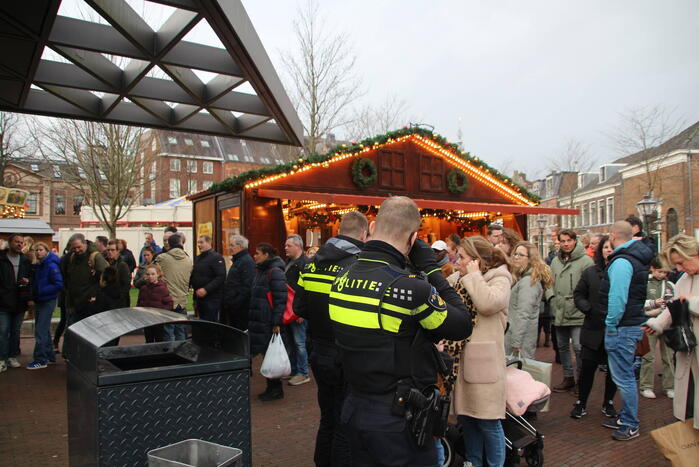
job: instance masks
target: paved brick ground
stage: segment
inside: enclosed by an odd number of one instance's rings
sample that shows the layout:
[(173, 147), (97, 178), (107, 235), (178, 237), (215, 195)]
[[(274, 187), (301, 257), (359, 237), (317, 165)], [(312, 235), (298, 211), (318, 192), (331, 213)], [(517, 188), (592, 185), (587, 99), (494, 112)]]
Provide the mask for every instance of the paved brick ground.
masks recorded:
[[(0, 375), (0, 463), (3, 467), (46, 466), (67, 466), (67, 428), (65, 398), (65, 365), (59, 357), (59, 363), (44, 370), (11, 369)], [(579, 421), (569, 418), (568, 414), (574, 402), (573, 395), (554, 393), (550, 413), (542, 414), (535, 426), (546, 435), (545, 446), (546, 466), (650, 466), (667, 465), (648, 434), (650, 430), (672, 422), (671, 401), (662, 396), (655, 400), (640, 399), (641, 437), (628, 442), (618, 442), (611, 439), (611, 431), (600, 426), (604, 416), (600, 412), (603, 374), (599, 373), (589, 405), (589, 415)], [(311, 466), (318, 416), (313, 383), (297, 387), (285, 386), (286, 398), (280, 401), (261, 403), (254, 396), (264, 389), (264, 379), (257, 373), (252, 380), (253, 462), (255, 466)], [(29, 363), (34, 339), (26, 338), (22, 340), (23, 355), (19, 360), (24, 364)], [(549, 349), (541, 348), (538, 359), (551, 362), (554, 353)], [(560, 368), (557, 364), (553, 375), (556, 383), (560, 377)], [(254, 360), (254, 368), (259, 368), (260, 358)], [(659, 381), (656, 381), (656, 393), (660, 394)]]

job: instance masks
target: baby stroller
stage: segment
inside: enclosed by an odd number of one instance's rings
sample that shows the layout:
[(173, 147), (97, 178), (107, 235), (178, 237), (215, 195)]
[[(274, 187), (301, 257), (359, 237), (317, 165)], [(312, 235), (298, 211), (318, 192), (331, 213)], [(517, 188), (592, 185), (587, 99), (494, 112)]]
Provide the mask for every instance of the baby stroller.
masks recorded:
[[(544, 407), (550, 396), (550, 390), (547, 395), (533, 401), (524, 410), (507, 406), (506, 417), (502, 422), (505, 437), (506, 449), (506, 455), (505, 466), (518, 466), (523, 458), (529, 467), (541, 467), (544, 463), (544, 435), (535, 428), (531, 423), (540, 409)], [(444, 467), (460, 467), (463, 463), (465, 452), (462, 429), (460, 425), (449, 423), (445, 435), (441, 440), (445, 453)], [(507, 366), (515, 365), (521, 371), (522, 365), (521, 360), (512, 360), (507, 363)], [(510, 378), (508, 378), (508, 389), (510, 386)]]

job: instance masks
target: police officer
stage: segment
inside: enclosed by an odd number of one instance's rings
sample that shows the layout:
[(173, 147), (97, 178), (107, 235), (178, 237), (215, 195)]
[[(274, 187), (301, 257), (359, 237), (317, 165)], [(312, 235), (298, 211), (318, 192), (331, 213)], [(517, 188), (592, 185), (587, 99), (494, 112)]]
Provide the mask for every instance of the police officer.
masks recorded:
[[(347, 424), (351, 447), (353, 465), (434, 466), (437, 461), (434, 441), (418, 448), (404, 413), (407, 409), (406, 388), (419, 391), (436, 384), (438, 367), (434, 344), (441, 339), (462, 340), (470, 335), (472, 326), (469, 312), (463, 302), (445, 280), (428, 244), (416, 240), (421, 221), (419, 210), (413, 201), (406, 197), (392, 197), (383, 202), (375, 221), (370, 224), (371, 241), (367, 242), (356, 263), (339, 274), (330, 289), (329, 312), (337, 345), (341, 350), (341, 360), (349, 391), (342, 410), (342, 422)], [(426, 281), (406, 270), (408, 252), (412, 264), (427, 275)]]
[(357, 211), (350, 211), (343, 215), (340, 223), (338, 235), (328, 240), (318, 251), (311, 262), (307, 264), (298, 281), (299, 289), (295, 295), (294, 310), (296, 314), (307, 320), (313, 345), (310, 362), (317, 385), (320, 420), (316, 441), (314, 459), (316, 466), (333, 467), (349, 465), (351, 460), (349, 442), (340, 421), (341, 410), (346, 392), (346, 387), (328, 311), (328, 302), (331, 285), (338, 273), (355, 262), (364, 244), (368, 231), (368, 222), (365, 215)]

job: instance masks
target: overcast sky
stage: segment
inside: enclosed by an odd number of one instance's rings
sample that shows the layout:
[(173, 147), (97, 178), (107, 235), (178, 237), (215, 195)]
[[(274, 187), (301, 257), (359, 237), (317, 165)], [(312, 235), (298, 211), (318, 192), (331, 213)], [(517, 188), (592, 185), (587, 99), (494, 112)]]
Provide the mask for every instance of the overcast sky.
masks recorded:
[[(532, 175), (541, 175), (548, 159), (561, 153), (568, 138), (574, 137), (590, 146), (590, 154), (604, 163), (617, 157), (604, 134), (618, 122), (618, 113), (632, 107), (663, 104), (687, 120), (687, 126), (699, 120), (699, 1), (630, 1), (443, 1), (321, 0), (321, 11), (331, 28), (347, 32), (357, 56), (357, 72), (367, 86), (366, 98), (376, 102), (393, 93), (409, 104), (409, 114), (430, 125), (451, 140), (456, 140), (460, 117), (465, 149), (498, 167), (525, 170)], [(298, 3), (290, 0), (242, 0), (251, 19), (275, 66), (281, 67), (279, 54), (292, 42), (292, 22)]]

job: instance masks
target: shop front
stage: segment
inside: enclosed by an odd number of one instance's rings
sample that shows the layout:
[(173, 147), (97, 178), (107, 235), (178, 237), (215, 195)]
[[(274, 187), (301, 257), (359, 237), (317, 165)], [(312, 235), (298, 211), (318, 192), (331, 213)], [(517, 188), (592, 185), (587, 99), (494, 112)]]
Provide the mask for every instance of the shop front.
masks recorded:
[(349, 145), (339, 146), (326, 155), (316, 155), (288, 164), (244, 173), (215, 185), (210, 190), (191, 196), (194, 206), (193, 221), (196, 234), (211, 234), (217, 249), (226, 256), (230, 256), (229, 241), (231, 235), (238, 233), (250, 239), (251, 251), (257, 243), (267, 242), (281, 249), (287, 235), (297, 233), (305, 239), (307, 246), (319, 245), (336, 234), (342, 214), (350, 210), (360, 210), (372, 221), (383, 199), (396, 195), (410, 196), (420, 208), (423, 220), (419, 235), (429, 243), (455, 233), (463, 236), (484, 234), (489, 223), (498, 222), (527, 238), (526, 216), (530, 214), (574, 214), (576, 210), (540, 207), (535, 196), (477, 158), (463, 152), (440, 136), (421, 128), (405, 128)]

